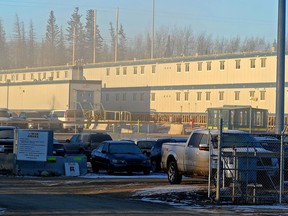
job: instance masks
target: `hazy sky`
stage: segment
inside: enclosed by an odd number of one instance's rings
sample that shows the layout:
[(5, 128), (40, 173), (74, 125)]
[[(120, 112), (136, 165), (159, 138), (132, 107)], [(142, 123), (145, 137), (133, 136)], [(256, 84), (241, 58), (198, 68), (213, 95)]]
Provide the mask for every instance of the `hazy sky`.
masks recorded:
[[(163, 26), (172, 28), (176, 26), (181, 27), (190, 26), (194, 33), (206, 32), (207, 34), (211, 34), (215, 37), (224, 37), (228, 38), (238, 36), (242, 38), (254, 36), (265, 37), (268, 41), (272, 41), (277, 38), (277, 22), (278, 0), (155, 0), (155, 29)], [(128, 38), (133, 38), (136, 34), (146, 32), (151, 30), (152, 22), (152, 0), (0, 0), (0, 18), (4, 25), (8, 41), (13, 37), (13, 26), (15, 22), (15, 16), (18, 15), (21, 21), (24, 21), (27, 32), (28, 28), (31, 19), (33, 22), (37, 38), (41, 39), (44, 35), (49, 14), (52, 9), (55, 13), (57, 24), (65, 29), (75, 7), (79, 7), (82, 18), (82, 22), (85, 23), (85, 16), (88, 9), (97, 9), (97, 21), (102, 35), (105, 39), (109, 40), (108, 36), (109, 22), (115, 23), (116, 8), (119, 7), (119, 23), (122, 23)]]

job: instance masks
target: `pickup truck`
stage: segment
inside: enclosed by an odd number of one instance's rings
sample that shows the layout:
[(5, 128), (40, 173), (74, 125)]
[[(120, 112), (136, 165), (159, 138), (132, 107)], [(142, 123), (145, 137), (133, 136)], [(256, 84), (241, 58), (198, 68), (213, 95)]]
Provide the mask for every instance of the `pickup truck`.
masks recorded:
[[(192, 132), (189, 137), (186, 143), (164, 143), (162, 147), (162, 151), (161, 166), (163, 170), (167, 172), (169, 184), (177, 184), (181, 183), (182, 175), (190, 177), (193, 175), (209, 176), (209, 167), (211, 168), (212, 174), (216, 172), (217, 167), (218, 137), (219, 130), (198, 129)], [(279, 167), (278, 159), (267, 155), (272, 152), (264, 149), (258, 141), (248, 133), (242, 131), (232, 130), (223, 131), (222, 138), (222, 153), (230, 153), (231, 156), (233, 152), (241, 153), (252, 159), (255, 154), (259, 155), (261, 154), (266, 156), (254, 157), (255, 170), (260, 170), (269, 173), (269, 180), (271, 176), (277, 176)], [(235, 171), (233, 165), (234, 161), (233, 158), (226, 157), (225, 160), (230, 160), (223, 163), (226, 165), (225, 170), (225, 178), (232, 178), (233, 176), (232, 172)], [(209, 166), (209, 161), (210, 155), (212, 155), (211, 160), (211, 166)], [(248, 175), (252, 175), (252, 173), (248, 173)], [(256, 171), (254, 171), (254, 172), (256, 176)]]

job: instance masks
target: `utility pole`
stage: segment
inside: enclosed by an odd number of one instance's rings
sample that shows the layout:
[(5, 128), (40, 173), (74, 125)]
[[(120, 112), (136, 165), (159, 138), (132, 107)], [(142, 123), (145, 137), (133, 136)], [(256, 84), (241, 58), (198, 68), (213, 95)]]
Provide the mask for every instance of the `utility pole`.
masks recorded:
[(155, 9), (154, 11), (155, 5), (155, 0), (152, 0), (152, 29), (151, 44), (151, 59), (155, 58), (154, 57), (154, 27), (155, 13)]
[(76, 35), (75, 30), (75, 25), (73, 28), (73, 33), (72, 48), (72, 65), (75, 65), (75, 39)]
[(285, 16), (286, 10), (286, 0), (279, 0), (278, 3), (278, 25), (277, 46), (277, 66), (276, 87), (276, 118), (275, 133), (280, 134), (281, 134), (284, 129), (284, 104), (285, 99), (284, 95), (285, 89), (285, 22), (286, 14)]
[(94, 30), (93, 45), (93, 62), (95, 65), (96, 61), (96, 45), (97, 47), (96, 41), (97, 43), (96, 36), (96, 26), (97, 28), (96, 21), (96, 10), (94, 10)]
[(119, 8), (117, 8), (116, 11), (116, 28), (115, 43), (115, 56), (114, 54), (115, 58), (115, 62), (117, 62), (118, 58), (118, 20), (119, 12)]

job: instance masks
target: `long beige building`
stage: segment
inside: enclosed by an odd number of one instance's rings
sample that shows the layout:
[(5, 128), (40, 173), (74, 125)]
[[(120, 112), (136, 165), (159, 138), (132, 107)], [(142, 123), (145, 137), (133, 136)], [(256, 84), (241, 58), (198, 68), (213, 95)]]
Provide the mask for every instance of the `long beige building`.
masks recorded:
[[(250, 105), (255, 107), (268, 109), (270, 114), (275, 114), (276, 74), (276, 52), (267, 53), (252, 53), (183, 57), (167, 59), (140, 60), (84, 65), (83, 69), (79, 66), (70, 66), (0, 71), (0, 107), (7, 107), (11, 109), (48, 109), (79, 108), (89, 101), (91, 109), (100, 101), (106, 110), (127, 111), (134, 113), (170, 113), (204, 113), (210, 107), (219, 107), (225, 105)], [(288, 113), (288, 109), (285, 105), (285, 113)], [(285, 89), (285, 98), (288, 93)]]

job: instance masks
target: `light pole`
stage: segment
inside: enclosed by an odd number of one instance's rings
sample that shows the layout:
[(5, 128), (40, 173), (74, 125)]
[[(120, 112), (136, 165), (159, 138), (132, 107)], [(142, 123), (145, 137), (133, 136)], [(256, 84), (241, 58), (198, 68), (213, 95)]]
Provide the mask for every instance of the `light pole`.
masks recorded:
[(9, 85), (11, 81), (10, 79), (7, 79), (6, 83), (7, 81), (7, 93), (6, 98), (7, 102), (6, 100), (7, 110), (9, 107)]

